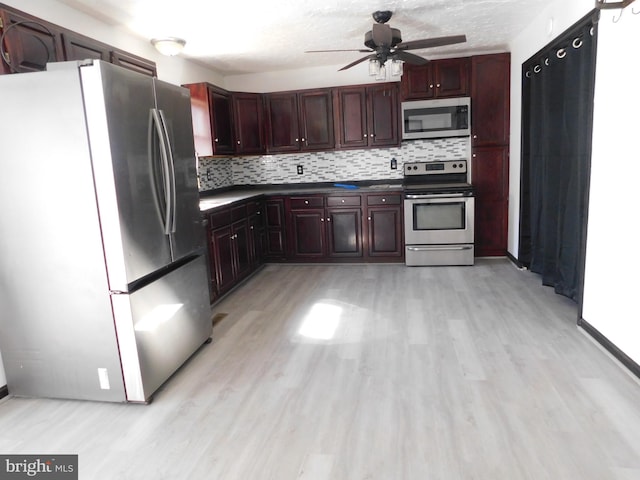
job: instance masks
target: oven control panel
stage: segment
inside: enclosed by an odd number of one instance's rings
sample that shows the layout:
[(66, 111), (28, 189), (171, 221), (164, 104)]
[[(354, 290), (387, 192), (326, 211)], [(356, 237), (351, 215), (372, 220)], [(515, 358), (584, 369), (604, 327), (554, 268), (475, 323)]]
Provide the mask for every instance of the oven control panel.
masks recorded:
[(448, 160), (446, 161), (414, 162), (406, 163), (404, 165), (404, 176), (425, 175), (432, 175), (461, 173), (466, 174), (467, 170), (467, 160)]

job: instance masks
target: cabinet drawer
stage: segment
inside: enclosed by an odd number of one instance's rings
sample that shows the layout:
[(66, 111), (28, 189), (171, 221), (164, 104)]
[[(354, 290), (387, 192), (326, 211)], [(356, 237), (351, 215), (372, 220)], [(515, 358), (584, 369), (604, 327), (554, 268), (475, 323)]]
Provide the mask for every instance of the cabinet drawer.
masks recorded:
[(327, 196), (327, 206), (331, 207), (348, 206), (361, 206), (361, 200), (360, 196)]
[(306, 197), (290, 197), (290, 204), (292, 209), (309, 208), (315, 208), (324, 206), (322, 196), (310, 196)]
[(243, 203), (243, 204), (232, 207), (231, 208), (231, 218), (232, 222), (246, 218), (247, 214), (247, 205)]
[(231, 223), (231, 213), (229, 208), (225, 208), (221, 209), (217, 209), (213, 212), (209, 214), (209, 227), (212, 229), (223, 227)]
[(371, 206), (384, 205), (401, 205), (401, 194), (376, 194), (374, 195), (367, 195), (367, 205)]

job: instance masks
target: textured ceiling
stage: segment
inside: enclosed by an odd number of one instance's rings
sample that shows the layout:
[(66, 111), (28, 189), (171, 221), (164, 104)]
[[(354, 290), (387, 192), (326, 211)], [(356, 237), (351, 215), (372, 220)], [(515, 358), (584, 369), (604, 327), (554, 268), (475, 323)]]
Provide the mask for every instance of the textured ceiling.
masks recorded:
[(120, 25), (144, 39), (168, 36), (182, 37), (188, 42), (182, 55), (207, 65), (224, 74), (239, 74), (294, 69), (317, 65), (346, 65), (365, 55), (357, 52), (323, 53), (303, 53), (307, 50), (363, 48), (364, 34), (374, 23), (371, 14), (377, 10), (389, 10), (394, 13), (388, 25), (401, 30), (403, 41), (442, 36), (465, 34), (468, 42), (459, 45), (411, 51), (427, 58), (464, 55), (507, 50), (508, 41), (554, 0), (245, 0), (60, 0), (65, 4), (114, 25)]

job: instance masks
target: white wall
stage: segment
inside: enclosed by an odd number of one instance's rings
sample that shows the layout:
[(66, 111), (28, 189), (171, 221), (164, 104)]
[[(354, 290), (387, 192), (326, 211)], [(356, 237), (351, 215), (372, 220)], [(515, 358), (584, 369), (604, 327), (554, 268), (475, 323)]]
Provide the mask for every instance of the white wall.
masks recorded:
[(521, 74), (522, 64), (534, 54), (552, 41), (594, 8), (594, 0), (557, 0), (537, 16), (510, 44), (511, 54), (511, 108), (509, 186), (509, 226), (508, 251), (517, 258), (519, 239), (519, 213), (521, 144), (521, 103), (522, 85)]
[[(640, 363), (640, 326), (638, 308), (640, 257), (636, 247), (640, 239), (638, 235), (638, 181), (640, 177), (640, 128), (637, 115), (640, 110), (640, 85), (637, 80), (640, 74), (640, 15), (633, 15), (629, 6), (616, 24), (612, 20), (619, 17), (620, 11), (603, 12), (599, 24), (592, 160), (583, 318), (637, 363)], [(634, 3), (636, 11), (640, 10)]]
[(177, 85), (196, 82), (207, 81), (223, 87), (224, 79), (220, 74), (179, 56), (173, 57), (167, 57), (158, 53), (148, 40), (133, 35), (123, 29), (116, 28), (73, 9), (55, 0), (2, 0), (2, 2), (17, 9), (100, 41), (128, 52), (153, 61), (157, 64), (158, 77), (166, 81)]

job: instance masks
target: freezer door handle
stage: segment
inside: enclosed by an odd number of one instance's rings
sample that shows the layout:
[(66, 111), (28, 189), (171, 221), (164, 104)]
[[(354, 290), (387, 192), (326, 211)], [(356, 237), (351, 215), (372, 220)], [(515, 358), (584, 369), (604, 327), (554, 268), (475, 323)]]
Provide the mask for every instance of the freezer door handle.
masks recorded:
[(412, 251), (418, 252), (423, 251), (434, 251), (457, 250), (469, 250), (473, 247), (469, 245), (435, 245), (431, 246), (422, 246), (418, 247), (414, 246), (407, 246), (407, 250)]
[[(171, 198), (171, 176), (167, 148), (167, 143), (165, 140), (164, 129), (158, 109), (152, 108), (150, 112), (148, 140), (149, 145), (148, 150), (150, 158), (154, 171), (156, 171), (158, 159), (154, 155), (155, 149), (153, 143), (154, 138), (153, 133), (155, 132), (159, 140), (158, 144), (160, 153), (160, 166), (162, 171), (161, 182), (154, 182), (154, 188), (156, 188), (156, 196), (161, 213), (165, 234), (170, 235), (172, 226), (171, 217), (172, 207)], [(157, 192), (157, 187), (162, 187), (162, 192)]]

